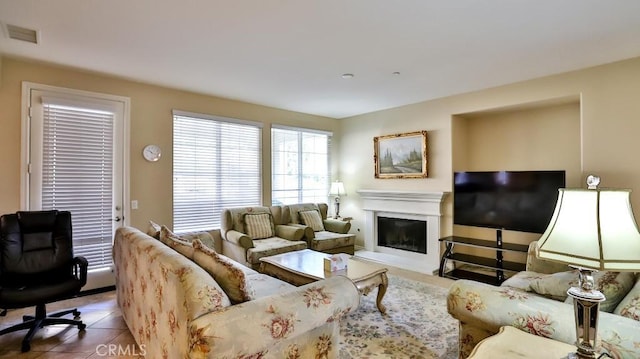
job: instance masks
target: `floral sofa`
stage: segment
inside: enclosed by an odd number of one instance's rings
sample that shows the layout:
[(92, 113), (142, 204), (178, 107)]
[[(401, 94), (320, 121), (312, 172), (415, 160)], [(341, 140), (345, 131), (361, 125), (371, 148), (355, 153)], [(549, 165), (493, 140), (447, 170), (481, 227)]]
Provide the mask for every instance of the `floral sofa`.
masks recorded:
[[(447, 307), (450, 314), (459, 321), (459, 358), (466, 358), (478, 342), (487, 337), (496, 334), (502, 326), (513, 326), (527, 332), (574, 345), (576, 340), (574, 313), (571, 297), (566, 298), (566, 290), (571, 286), (577, 285), (577, 274), (564, 265), (535, 258), (535, 248), (538, 243), (534, 242), (529, 247), (526, 271), (517, 274), (507, 280), (499, 287), (468, 280), (458, 280), (450, 287), (447, 302)], [(601, 304), (598, 326), (599, 351), (605, 351), (614, 358), (640, 358), (640, 276), (635, 273), (599, 272), (595, 274), (596, 285), (608, 299)]]
[[(172, 244), (158, 240), (134, 228), (124, 227), (116, 231), (113, 250), (115, 267), (117, 300), (124, 319), (137, 343), (149, 358), (335, 358), (338, 352), (339, 319), (359, 306), (358, 291), (352, 282), (343, 276), (298, 287), (261, 274), (218, 254), (206, 245), (208, 233), (187, 237), (167, 237)], [(242, 278), (242, 283), (231, 290), (227, 288), (229, 282)]]

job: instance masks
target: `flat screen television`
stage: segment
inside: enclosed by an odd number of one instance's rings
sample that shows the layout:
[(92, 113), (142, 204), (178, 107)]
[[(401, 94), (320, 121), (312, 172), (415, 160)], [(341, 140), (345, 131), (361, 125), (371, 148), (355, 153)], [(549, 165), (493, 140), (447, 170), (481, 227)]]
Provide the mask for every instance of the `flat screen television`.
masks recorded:
[(558, 188), (565, 188), (565, 171), (494, 171), (490, 172), (454, 172), (454, 224), (502, 229), (535, 233), (544, 233), (554, 211), (558, 195)]

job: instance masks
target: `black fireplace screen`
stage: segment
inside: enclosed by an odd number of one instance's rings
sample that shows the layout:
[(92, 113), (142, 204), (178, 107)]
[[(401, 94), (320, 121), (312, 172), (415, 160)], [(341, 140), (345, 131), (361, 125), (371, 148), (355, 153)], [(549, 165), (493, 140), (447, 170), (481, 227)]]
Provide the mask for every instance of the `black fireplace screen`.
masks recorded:
[(377, 216), (378, 232), (378, 246), (390, 247), (391, 248), (410, 251), (418, 253), (426, 254), (427, 228), (427, 221), (396, 218), (392, 218)]

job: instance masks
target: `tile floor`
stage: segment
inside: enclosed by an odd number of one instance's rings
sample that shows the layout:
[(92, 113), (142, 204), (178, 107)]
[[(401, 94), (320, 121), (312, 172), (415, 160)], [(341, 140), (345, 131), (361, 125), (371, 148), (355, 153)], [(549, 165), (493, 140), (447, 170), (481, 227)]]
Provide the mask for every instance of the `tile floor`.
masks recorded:
[[(47, 306), (47, 311), (53, 313), (58, 310), (70, 308), (77, 308), (82, 313), (81, 318), (87, 326), (86, 330), (80, 331), (75, 327), (64, 325), (56, 325), (44, 327), (37, 332), (31, 343), (31, 350), (26, 353), (21, 353), (21, 342), (27, 330), (18, 331), (0, 336), (0, 358), (39, 359), (53, 358), (57, 359), (142, 358), (142, 351), (138, 348), (123, 319), (120, 310), (117, 305), (115, 291), (110, 291), (104, 293), (96, 294), (53, 303)], [(444, 287), (448, 287), (453, 281), (449, 279), (426, 275), (364, 260), (369, 263), (381, 267), (387, 267), (390, 274), (395, 275)], [(10, 310), (5, 317), (0, 317), (0, 330), (21, 321), (23, 315), (34, 315), (34, 307), (17, 310)], [(73, 317), (69, 314), (66, 318)], [(117, 350), (121, 350), (119, 356)], [(110, 356), (109, 347), (112, 351)]]
[[(21, 353), (21, 341), (28, 331), (22, 330), (0, 336), (0, 358), (42, 359), (49, 358), (63, 359), (108, 358), (143, 358), (122, 317), (120, 310), (117, 306), (115, 291), (110, 291), (104, 293), (96, 294), (53, 303), (47, 306), (47, 311), (51, 313), (61, 309), (76, 308), (81, 312), (81, 318), (87, 326), (86, 330), (80, 332), (75, 326), (63, 325), (46, 326), (38, 331), (31, 342), (31, 350), (26, 353)], [(21, 321), (23, 315), (33, 315), (34, 307), (17, 310), (10, 310), (5, 317), (0, 317), (0, 328), (5, 328)], [(109, 355), (110, 347), (114, 355)], [(72, 318), (71, 314), (64, 318)], [(118, 355), (117, 349), (123, 355)]]

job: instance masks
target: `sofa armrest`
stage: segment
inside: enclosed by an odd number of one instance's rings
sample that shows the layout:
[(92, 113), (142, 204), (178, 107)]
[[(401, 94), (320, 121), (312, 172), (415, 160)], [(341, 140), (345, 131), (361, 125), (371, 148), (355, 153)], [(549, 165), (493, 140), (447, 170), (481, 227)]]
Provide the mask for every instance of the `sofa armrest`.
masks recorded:
[(247, 235), (243, 233), (233, 230), (228, 230), (224, 236), (224, 240), (226, 240), (245, 249), (253, 248), (254, 246), (253, 240)]
[(348, 233), (351, 227), (351, 223), (349, 222), (339, 220), (335, 219), (326, 219), (323, 221), (324, 225), (326, 231), (337, 233), (344, 234)]
[(276, 236), (289, 240), (293, 241), (297, 241), (301, 240), (304, 236), (305, 232), (303, 228), (297, 226), (285, 225), (275, 225), (275, 232)]
[[(512, 326), (528, 332), (570, 344), (575, 344), (576, 338), (574, 314), (573, 306), (532, 293), (508, 287), (498, 287), (482, 283), (466, 280), (458, 280), (450, 287), (447, 302), (447, 309), (451, 315), (465, 325), (473, 326), (496, 334), (501, 326)], [(610, 352), (617, 352), (620, 358), (636, 358), (640, 353), (636, 343), (640, 343), (640, 322), (611, 313), (599, 312), (598, 337), (602, 344), (602, 348)]]
[(312, 228), (303, 224), (293, 223), (289, 223), (286, 225), (297, 227), (302, 229), (303, 231), (303, 239), (307, 241), (308, 242), (313, 239), (315, 238), (315, 233)]
[(325, 325), (338, 325), (338, 321), (359, 306), (360, 297), (354, 284), (346, 277), (339, 276), (299, 287), (283, 293), (265, 297), (229, 307), (224, 310), (206, 314), (194, 320), (189, 327), (191, 348), (190, 357), (199, 358), (206, 355), (223, 358), (230, 357), (252, 357), (260, 353), (265, 354), (270, 348), (293, 338), (304, 338), (305, 334)]

